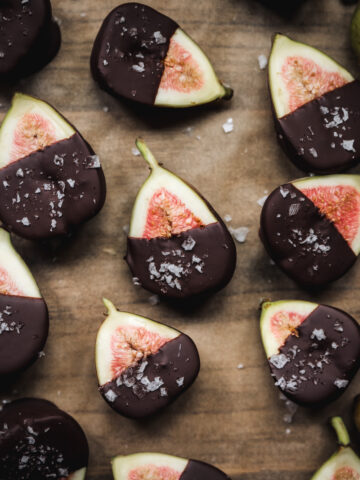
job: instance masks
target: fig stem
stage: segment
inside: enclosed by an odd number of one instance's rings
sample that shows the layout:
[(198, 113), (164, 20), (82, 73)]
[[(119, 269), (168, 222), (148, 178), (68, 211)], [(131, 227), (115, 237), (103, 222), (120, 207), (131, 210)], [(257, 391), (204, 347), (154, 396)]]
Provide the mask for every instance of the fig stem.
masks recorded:
[(230, 100), (233, 96), (234, 91), (233, 90), (231, 87), (225, 84), (222, 84), (225, 93), (224, 94), (223, 99), (228, 100)]
[(144, 141), (140, 138), (138, 138), (135, 143), (138, 149), (145, 160), (148, 164), (151, 170), (154, 170), (160, 167), (156, 159)]
[(350, 438), (346, 427), (341, 417), (332, 417), (331, 420), (331, 424), (334, 429), (336, 433), (338, 442), (340, 446), (344, 446), (345, 447), (349, 445), (350, 443)]
[(109, 300), (105, 298), (103, 298), (103, 302), (108, 311), (109, 316), (111, 313), (116, 311), (116, 308), (113, 303)]

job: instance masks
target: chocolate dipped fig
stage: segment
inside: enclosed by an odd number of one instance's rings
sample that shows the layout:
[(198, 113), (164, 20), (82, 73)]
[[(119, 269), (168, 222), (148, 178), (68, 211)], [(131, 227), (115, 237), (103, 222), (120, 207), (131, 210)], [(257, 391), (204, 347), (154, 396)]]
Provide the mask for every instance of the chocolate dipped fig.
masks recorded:
[(276, 130), (280, 143), (294, 164), (306, 172), (313, 172), (321, 174), (335, 173), (345, 170), (358, 163), (360, 158), (360, 128), (358, 120), (360, 113), (360, 82), (354, 79), (350, 73), (329, 57), (313, 47), (294, 41), (283, 35), (279, 34), (275, 36), (269, 62), (269, 83)]
[(69, 415), (48, 401), (34, 398), (25, 398), (6, 404), (0, 414), (0, 479), (5, 480), (39, 480), (46, 479), (69, 480), (85, 480), (89, 453), (88, 444), (84, 433), (79, 424)]
[(197, 44), (170, 18), (145, 5), (138, 3), (125, 3), (112, 10), (103, 23), (94, 43), (91, 58), (91, 69), (93, 77), (104, 90), (117, 97), (124, 97), (144, 104), (166, 107), (189, 107), (211, 102), (220, 98), (228, 99), (232, 97), (233, 91), (219, 81), (209, 60)]
[(280, 390), (293, 401), (304, 406), (311, 407), (324, 405), (336, 399), (344, 392), (356, 373), (360, 365), (360, 328), (357, 322), (349, 315), (343, 311), (336, 308), (305, 301), (288, 301), (266, 302), (262, 306), (260, 325), (262, 341), (270, 367), (271, 374)]
[(23, 237), (31, 239), (40, 239), (67, 234), (74, 227), (96, 215), (103, 205), (105, 198), (105, 180), (99, 160), (90, 146), (72, 125), (48, 103), (30, 96), (17, 93), (13, 98), (12, 105), (1, 126), (0, 137), (0, 219), (9, 230)]
[(360, 176), (343, 174), (318, 177), (310, 177), (297, 180), (279, 187), (272, 192), (267, 199), (262, 209), (261, 218), (260, 236), (270, 256), (284, 272), (300, 284), (306, 287), (320, 287), (341, 277), (354, 263), (360, 251)]
[(328, 461), (324, 463), (320, 469), (315, 473), (311, 480), (358, 480), (360, 477), (360, 460), (350, 446), (350, 438), (342, 419), (339, 417), (333, 417), (331, 420), (331, 424), (336, 433), (339, 447), (336, 453), (333, 454)]
[(45, 344), (47, 338), (49, 325), (47, 306), (31, 273), (12, 245), (9, 233), (0, 227), (0, 380), (8, 380), (29, 366), (37, 359)]
[(169, 404), (190, 387), (198, 375), (200, 364), (198, 352), (194, 343), (187, 335), (165, 325), (140, 316), (124, 312), (119, 312), (110, 301), (105, 299), (104, 302), (108, 310), (108, 315), (99, 330), (96, 343), (96, 365), (100, 391), (104, 398), (113, 409), (122, 415), (132, 418), (140, 418), (154, 414)]
[(58, 24), (53, 20), (50, 0), (2, 0), (0, 7), (0, 82), (18, 79), (33, 73), (41, 69), (54, 58), (60, 48), (61, 40), (61, 34)]
[(192, 296), (216, 291), (226, 286), (233, 274), (236, 262), (236, 249), (231, 235), (218, 215), (201, 195), (177, 176), (160, 166), (150, 151), (142, 140), (138, 140), (136, 144), (150, 167), (151, 173), (139, 192), (133, 209), (128, 239), (126, 260), (135, 278), (149, 291), (171, 298), (182, 299)]
[(113, 476), (115, 480), (141, 480), (146, 478), (148, 480), (200, 480), (204, 479), (209, 480), (230, 480), (226, 474), (217, 468), (209, 464), (200, 461), (182, 458), (164, 454), (156, 453), (137, 453), (131, 455), (115, 457), (112, 461)]

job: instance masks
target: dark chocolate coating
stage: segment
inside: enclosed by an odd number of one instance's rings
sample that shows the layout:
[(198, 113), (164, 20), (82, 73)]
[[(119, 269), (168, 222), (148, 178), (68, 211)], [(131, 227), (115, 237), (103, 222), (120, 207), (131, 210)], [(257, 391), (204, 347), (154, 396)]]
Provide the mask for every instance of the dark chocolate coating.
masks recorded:
[(89, 453), (87, 441), (84, 433), (80, 426), (71, 416), (59, 409), (51, 402), (40, 399), (25, 398), (6, 404), (0, 415), (0, 480), (27, 480), (62, 479), (77, 470), (87, 466)]
[(0, 7), (0, 81), (11, 80), (31, 74), (40, 69), (53, 59), (58, 51), (61, 41), (61, 37), (59, 27), (52, 19), (52, 12), (50, 0), (29, 0), (23, 3), (21, 0), (2, 0)]
[(261, 217), (260, 237), (269, 254), (283, 271), (301, 285), (309, 287), (322, 286), (341, 277), (353, 264), (357, 257), (348, 244), (330, 220), (323, 216), (315, 205), (293, 185), (289, 183), (277, 188), (270, 195), (263, 206)]
[(167, 54), (171, 37), (178, 28), (178, 24), (168, 17), (145, 5), (137, 3), (126, 3), (115, 8), (105, 19), (96, 38), (91, 55), (91, 69), (94, 79), (99, 83), (100, 87), (117, 97), (124, 97), (147, 104), (153, 105), (157, 94), (164, 68), (164, 60)]
[(339, 172), (347, 169), (357, 164), (360, 159), (360, 82), (355, 80), (322, 96), (303, 105), (293, 112), (279, 119), (274, 115), (279, 142), (293, 163), (306, 172), (313, 172), (322, 174)]
[(184, 471), (180, 476), (180, 480), (230, 480), (230, 478), (223, 472), (217, 468), (209, 464), (196, 460), (190, 459)]
[(39, 352), (43, 349), (48, 335), (49, 323), (47, 306), (42, 298), (24, 297), (0, 294), (0, 378), (8, 378), (30, 366), (38, 357)]
[[(232, 277), (236, 263), (236, 248), (229, 232), (223, 223), (219, 221), (200, 228), (195, 228), (169, 238), (158, 237), (150, 239), (128, 237), (126, 260), (134, 276), (138, 278), (142, 286), (156, 294), (168, 297), (181, 299), (199, 294), (217, 291), (226, 286)], [(173, 273), (175, 268), (177, 273)]]
[(47, 238), (68, 233), (73, 227), (89, 219), (98, 213), (104, 204), (106, 190), (104, 176), (101, 167), (94, 168), (93, 150), (77, 131), (71, 138), (60, 141), (0, 169), (0, 218), (9, 230), (23, 237), (33, 239)]
[[(146, 365), (141, 363), (134, 367), (128, 368), (119, 378), (107, 383), (99, 388), (104, 398), (114, 410), (123, 415), (132, 418), (139, 418), (152, 415), (172, 402), (192, 384), (197, 377), (200, 367), (200, 361), (197, 349), (191, 338), (184, 334), (180, 334), (179, 336), (163, 345), (156, 354), (150, 355), (145, 359)], [(109, 391), (113, 392), (112, 401), (106, 395)], [(153, 382), (156, 377), (160, 380), (148, 386), (148, 381)]]
[[(270, 370), (276, 380), (279, 387), (291, 400), (305, 406), (320, 406), (336, 399), (343, 393), (356, 373), (360, 365), (360, 328), (356, 321), (348, 314), (338, 309), (320, 304), (304, 321), (297, 329), (298, 335), (290, 335), (279, 351), (279, 355), (275, 355), (269, 359)], [(276, 368), (278, 361), (286, 364), (281, 368)]]

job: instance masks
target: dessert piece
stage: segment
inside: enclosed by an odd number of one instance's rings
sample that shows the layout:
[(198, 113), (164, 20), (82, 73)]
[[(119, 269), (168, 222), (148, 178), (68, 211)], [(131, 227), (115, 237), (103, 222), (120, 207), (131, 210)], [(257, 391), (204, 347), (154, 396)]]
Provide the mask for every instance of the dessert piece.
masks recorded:
[(9, 233), (0, 227), (0, 380), (9, 379), (29, 366), (37, 359), (45, 344), (47, 338), (49, 325), (47, 307), (33, 277), (24, 262), (12, 246)]
[(126, 3), (117, 7), (106, 17), (96, 38), (91, 55), (91, 69), (93, 77), (104, 90), (117, 97), (123, 97), (150, 105), (172, 107), (189, 107), (210, 102), (222, 98), (228, 99), (232, 97), (233, 91), (219, 81), (209, 60), (196, 43), (170, 18), (145, 5), (138, 3)]
[(0, 414), (0, 479), (5, 480), (37, 480), (41, 479), (78, 480), (83, 480), (85, 477), (89, 454), (87, 441), (84, 433), (80, 426), (71, 416), (59, 409), (52, 403), (45, 400), (33, 398), (25, 398), (6, 404)]
[(197, 377), (200, 366), (200, 361), (197, 349), (193, 341), (186, 335), (179, 331), (162, 324), (143, 317), (125, 312), (119, 312), (110, 301), (103, 299), (108, 311), (108, 315), (99, 330), (96, 343), (96, 365), (101, 394), (111, 407), (120, 414), (133, 418), (139, 418), (152, 415), (173, 401), (191, 385)]
[(260, 323), (262, 341), (269, 363), (271, 374), (280, 390), (293, 401), (304, 406), (320, 406), (336, 399), (343, 393), (356, 373), (360, 365), (360, 328), (357, 322), (349, 315), (343, 311), (336, 308), (305, 301), (294, 301), (265, 302), (262, 306), (262, 311)]
[(49, 104), (39, 99), (18, 93), (14, 96), (11, 107), (1, 126), (0, 137), (0, 219), (9, 230), (25, 238), (38, 239), (67, 234), (72, 228), (96, 215), (102, 207), (105, 199), (105, 180), (99, 160), (90, 146), (73, 126)]
[(312, 480), (339, 480), (343, 479), (350, 480), (357, 480), (360, 476), (360, 459), (350, 447), (350, 438), (342, 419), (339, 417), (333, 417), (331, 420), (331, 424), (335, 431), (337, 436), (337, 440), (339, 447), (336, 453), (332, 455), (328, 461), (324, 463), (320, 469), (315, 474), (312, 478)]
[(4, 81), (15, 80), (33, 73), (41, 69), (55, 57), (60, 47), (61, 41), (61, 34), (58, 24), (53, 20), (50, 0), (4, 0), (0, 6), (0, 81)]
[(199, 193), (177, 176), (160, 166), (143, 141), (139, 140), (135, 143), (149, 165), (151, 173), (138, 193), (133, 210), (127, 244), (126, 260), (137, 283), (156, 294), (179, 299), (219, 290), (227, 285), (233, 275), (236, 263), (236, 249), (231, 235), (218, 215), (210, 205)]
[(269, 254), (285, 273), (299, 283), (306, 287), (322, 286), (342, 276), (354, 263), (360, 250), (360, 175), (341, 175), (303, 178), (281, 186), (274, 190), (267, 199), (262, 209), (261, 218), (260, 236)]
[(216, 467), (200, 461), (182, 458), (164, 454), (154, 453), (139, 453), (130, 455), (115, 457), (112, 461), (113, 476), (115, 480), (140, 480), (145, 478), (148, 480), (200, 480), (204, 479), (209, 480), (230, 480), (227, 475)]
[(278, 34), (275, 37), (269, 61), (269, 82), (276, 130), (280, 143), (294, 164), (305, 171), (323, 174), (343, 171), (358, 163), (360, 156), (360, 128), (358, 120), (360, 113), (360, 82), (354, 79), (352, 75), (328, 56), (313, 47), (294, 41), (283, 35)]

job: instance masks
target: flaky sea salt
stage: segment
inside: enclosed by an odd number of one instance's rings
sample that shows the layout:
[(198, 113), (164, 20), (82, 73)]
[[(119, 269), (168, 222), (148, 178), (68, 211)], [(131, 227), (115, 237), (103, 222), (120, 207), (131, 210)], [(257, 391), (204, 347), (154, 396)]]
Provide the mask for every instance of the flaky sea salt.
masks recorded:
[(225, 134), (232, 132), (234, 129), (233, 120), (230, 116), (222, 126), (224, 133), (227, 133)]
[(245, 227), (241, 227), (235, 228), (229, 227), (229, 230), (231, 234), (232, 234), (236, 241), (240, 243), (244, 243), (246, 239), (249, 232), (249, 228)]
[(153, 34), (153, 36), (155, 40), (156, 44), (158, 44), (158, 45), (166, 43), (167, 41), (166, 37), (163, 36), (160, 31), (155, 31)]
[(282, 369), (289, 361), (289, 360), (286, 355), (281, 353), (282, 354), (276, 354), (271, 356), (269, 360), (269, 362), (273, 365), (278, 369)]
[(111, 390), (108, 390), (105, 394), (106, 399), (111, 402), (114, 402), (116, 400), (117, 396), (117, 395), (114, 391), (110, 389)]
[(258, 57), (258, 61), (259, 67), (261, 70), (264, 70), (266, 67), (268, 63), (268, 59), (267, 58), (264, 54), (260, 54)]
[(344, 379), (336, 379), (334, 382), (334, 384), (337, 388), (342, 389), (346, 388), (347, 384), (348, 386), (349, 381)]
[(131, 150), (132, 154), (135, 156), (140, 156), (141, 154), (139, 150), (137, 149), (139, 148), (133, 147)]
[(351, 152), (356, 152), (356, 150), (354, 148), (354, 140), (344, 140), (341, 142), (341, 146), (342, 146), (344, 150)]
[(195, 247), (196, 243), (196, 241), (190, 236), (184, 240), (184, 241), (181, 246), (186, 251), (190, 251)]
[(268, 195), (264, 195), (264, 196), (258, 199), (257, 202), (259, 206), (263, 207), (264, 204), (268, 197)]
[(232, 218), (231, 215), (227, 214), (224, 216), (225, 223), (226, 222), (231, 222)]

